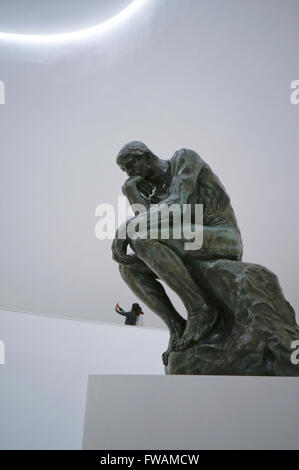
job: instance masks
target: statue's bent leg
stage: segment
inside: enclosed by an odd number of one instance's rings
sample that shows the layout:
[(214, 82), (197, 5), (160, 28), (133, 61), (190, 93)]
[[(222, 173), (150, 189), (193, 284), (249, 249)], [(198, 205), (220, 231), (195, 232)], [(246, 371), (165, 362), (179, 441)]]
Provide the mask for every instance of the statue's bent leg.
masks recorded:
[(186, 308), (188, 315), (187, 324), (184, 332), (177, 344), (177, 349), (183, 349), (193, 342), (197, 341), (209, 333), (213, 327), (218, 317), (217, 312), (210, 309), (205, 300), (204, 295), (186, 267), (183, 261), (175, 251), (164, 243), (157, 240), (143, 239), (138, 238), (130, 243), (139, 258), (162, 280), (179, 296)]
[(186, 323), (185, 319), (176, 311), (160, 282), (157, 279), (156, 274), (149, 269), (140, 259), (135, 264), (126, 266), (120, 265), (120, 272), (122, 277), (126, 283), (142, 302), (143, 302), (165, 322), (170, 332), (170, 339), (168, 349), (162, 356), (164, 364), (167, 365), (169, 352), (174, 348), (176, 343), (182, 334), (184, 330)]

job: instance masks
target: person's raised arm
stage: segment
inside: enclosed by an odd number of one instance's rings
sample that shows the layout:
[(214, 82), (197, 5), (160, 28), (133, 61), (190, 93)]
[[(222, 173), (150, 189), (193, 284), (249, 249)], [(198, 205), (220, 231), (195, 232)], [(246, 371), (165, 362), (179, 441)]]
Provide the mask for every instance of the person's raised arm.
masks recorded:
[(115, 309), (116, 313), (120, 314), (121, 315), (126, 317), (127, 316), (125, 311), (118, 305), (120, 304), (116, 304)]

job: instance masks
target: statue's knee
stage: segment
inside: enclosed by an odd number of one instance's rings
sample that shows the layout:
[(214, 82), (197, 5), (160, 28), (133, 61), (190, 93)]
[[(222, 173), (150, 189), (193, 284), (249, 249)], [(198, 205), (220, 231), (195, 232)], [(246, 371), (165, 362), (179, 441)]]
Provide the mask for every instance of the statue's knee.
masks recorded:
[(131, 244), (134, 250), (137, 254), (142, 252), (147, 251), (151, 248), (156, 241), (151, 239), (145, 238), (147, 239), (138, 238), (136, 239), (131, 241)]
[(119, 269), (122, 279), (129, 285), (136, 276), (136, 273), (131, 265), (119, 265)]
[(130, 274), (130, 268), (129, 266), (119, 265), (119, 270), (122, 278), (126, 281), (126, 279)]
[(135, 253), (140, 253), (144, 248), (145, 243), (144, 243), (146, 240), (138, 238), (134, 239), (136, 240), (131, 240), (131, 245)]

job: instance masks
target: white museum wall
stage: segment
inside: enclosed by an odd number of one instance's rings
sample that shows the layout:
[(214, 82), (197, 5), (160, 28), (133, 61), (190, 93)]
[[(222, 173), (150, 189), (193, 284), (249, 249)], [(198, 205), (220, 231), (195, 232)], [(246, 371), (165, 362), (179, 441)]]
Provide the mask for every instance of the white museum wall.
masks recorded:
[[(299, 301), (297, 266), (299, 215), (298, 206), (298, 127), (299, 105), (291, 104), (291, 81), (298, 79), (299, 0), (244, 1), (231, 0), (148, 0), (138, 12), (105, 34), (70, 44), (34, 45), (0, 41), (0, 79), (5, 82), (5, 105), (0, 105), (0, 186), (2, 193), (0, 200), (1, 231), (0, 236), (0, 308), (96, 321), (121, 322), (119, 317), (110, 315), (117, 300), (123, 308), (128, 308), (136, 299), (119, 275), (118, 267), (111, 257), (111, 240), (97, 240), (95, 208), (103, 202), (117, 208), (117, 200), (126, 177), (116, 165), (115, 158), (121, 146), (131, 140), (142, 140), (160, 157), (169, 159), (178, 148), (187, 147), (198, 151), (219, 177), (230, 195), (244, 241), (244, 261), (262, 264), (278, 276), (286, 297), (298, 313)], [(15, 24), (21, 26), (28, 11), (27, 5), (37, 0), (18, 1)], [(162, 327), (162, 323), (154, 313), (145, 310), (145, 326)], [(86, 25), (86, 1), (73, 0), (82, 10), (81, 26)], [(44, 14), (44, 32), (53, 25), (53, 17)], [(91, 19), (99, 19), (94, 10), (101, 2), (91, 1)], [(55, 24), (61, 24), (62, 13), (60, 8), (56, 11)], [(2, 15), (0, 10), (0, 30), (7, 26)], [(119, 0), (106, 0), (105, 4), (120, 4)], [(71, 4), (65, 0), (58, 5)]]
[[(88, 374), (164, 374), (161, 359), (162, 352), (166, 349), (168, 340), (167, 332), (163, 330), (137, 327), (111, 325), (60, 319), (0, 310), (0, 338), (5, 344), (6, 360), (4, 365), (0, 365), (0, 449), (80, 449), (82, 445), (82, 438)], [(125, 403), (128, 398), (120, 392), (119, 400)]]

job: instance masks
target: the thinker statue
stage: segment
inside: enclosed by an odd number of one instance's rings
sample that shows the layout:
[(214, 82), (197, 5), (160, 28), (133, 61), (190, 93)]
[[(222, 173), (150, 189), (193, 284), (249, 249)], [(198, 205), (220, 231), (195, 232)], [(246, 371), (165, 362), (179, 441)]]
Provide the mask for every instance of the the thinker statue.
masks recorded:
[[(241, 235), (229, 197), (219, 179), (208, 165), (196, 152), (186, 149), (178, 150), (170, 160), (161, 159), (151, 152), (147, 146), (140, 142), (135, 141), (127, 144), (121, 149), (117, 157), (117, 163), (122, 171), (127, 172), (128, 178), (123, 187), (123, 192), (132, 206), (139, 226), (148, 227), (146, 237), (131, 238), (122, 236), (131, 220), (118, 229), (112, 247), (113, 259), (119, 263), (122, 277), (138, 298), (165, 321), (170, 333), (169, 347), (162, 357), (168, 374), (299, 375), (299, 367), (291, 363), (292, 342), (299, 339), (299, 330), (295, 321), (294, 311), (284, 298), (275, 275), (262, 266), (241, 262), (243, 249)], [(160, 211), (160, 207), (172, 206), (182, 207), (189, 205), (191, 228), (194, 233), (201, 231), (203, 235), (202, 243), (199, 248), (186, 249), (187, 240), (182, 229), (180, 239), (173, 236), (178, 219), (173, 216), (169, 220), (170, 226), (168, 239), (160, 235), (150, 237), (149, 215)], [(180, 297), (186, 309), (187, 321), (176, 311), (159, 280), (161, 280)], [(201, 225), (196, 219), (196, 208), (201, 203), (203, 208)], [(126, 253), (129, 246), (134, 253)], [(136, 211), (138, 205), (145, 209)]]

